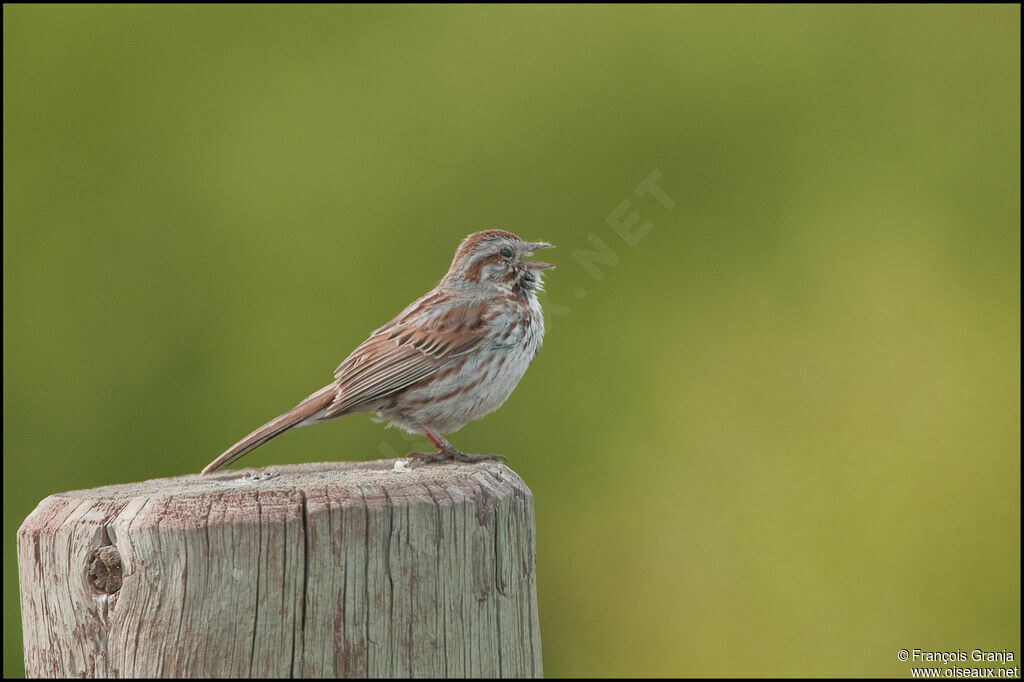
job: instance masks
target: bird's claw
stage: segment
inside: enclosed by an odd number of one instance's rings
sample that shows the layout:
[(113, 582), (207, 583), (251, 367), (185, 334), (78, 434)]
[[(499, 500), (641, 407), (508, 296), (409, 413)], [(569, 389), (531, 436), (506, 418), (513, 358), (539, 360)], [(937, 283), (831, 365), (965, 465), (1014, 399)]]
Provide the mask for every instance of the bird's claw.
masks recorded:
[(463, 453), (457, 450), (451, 451), (440, 451), (431, 453), (417, 452), (411, 452), (408, 456), (413, 459), (420, 461), (426, 464), (454, 461), (469, 463), (476, 463), (486, 461), (503, 461), (506, 459), (503, 455), (497, 454), (471, 454)]

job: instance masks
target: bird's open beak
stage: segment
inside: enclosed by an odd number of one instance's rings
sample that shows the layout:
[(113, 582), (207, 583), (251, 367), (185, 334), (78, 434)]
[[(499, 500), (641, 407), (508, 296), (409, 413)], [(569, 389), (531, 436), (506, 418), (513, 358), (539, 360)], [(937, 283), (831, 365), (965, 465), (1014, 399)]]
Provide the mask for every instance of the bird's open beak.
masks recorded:
[[(556, 265), (541, 261), (525, 261), (524, 264), (527, 268), (534, 270), (553, 269)], [(537, 250), (550, 248), (554, 248), (554, 245), (546, 242), (534, 242), (532, 243), (526, 243), (527, 251), (531, 253)]]

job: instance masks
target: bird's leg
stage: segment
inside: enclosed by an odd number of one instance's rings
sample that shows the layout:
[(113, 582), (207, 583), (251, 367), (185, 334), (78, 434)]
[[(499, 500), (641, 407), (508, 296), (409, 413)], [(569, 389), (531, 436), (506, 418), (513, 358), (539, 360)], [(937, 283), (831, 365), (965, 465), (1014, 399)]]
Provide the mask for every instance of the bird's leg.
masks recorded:
[(434, 453), (410, 452), (409, 456), (427, 463), (433, 463), (449, 461), (455, 461), (472, 463), (474, 462), (504, 460), (504, 456), (495, 454), (484, 455), (470, 454), (463, 453), (456, 448), (434, 429), (421, 425), (424, 430), (424, 434), (437, 449)]

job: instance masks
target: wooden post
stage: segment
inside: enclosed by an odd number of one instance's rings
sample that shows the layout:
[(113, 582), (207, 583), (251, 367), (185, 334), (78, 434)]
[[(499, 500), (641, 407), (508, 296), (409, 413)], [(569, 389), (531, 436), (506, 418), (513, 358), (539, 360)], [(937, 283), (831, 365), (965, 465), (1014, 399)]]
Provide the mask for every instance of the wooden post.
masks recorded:
[(431, 465), (401, 471), (404, 461), (317, 463), (184, 476), (56, 494), (44, 499), (20, 527), (17, 541), (27, 676), (56, 677), (526, 677), (543, 675), (535, 584), (535, 521), (531, 491), (511, 469), (496, 463)]

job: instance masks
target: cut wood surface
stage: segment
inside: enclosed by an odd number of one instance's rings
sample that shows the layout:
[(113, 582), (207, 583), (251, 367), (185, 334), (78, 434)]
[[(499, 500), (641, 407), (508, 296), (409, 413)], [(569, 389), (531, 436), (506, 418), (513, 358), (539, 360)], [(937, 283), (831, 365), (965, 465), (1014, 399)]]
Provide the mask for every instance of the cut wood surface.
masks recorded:
[(28, 676), (141, 677), (522, 677), (541, 676), (541, 650), (535, 587), (535, 522), (531, 491), (510, 468), (497, 463), (428, 465), (398, 472), (395, 460), (304, 464), (193, 475), (55, 494), (42, 501), (18, 531), (18, 553), (26, 667)]

